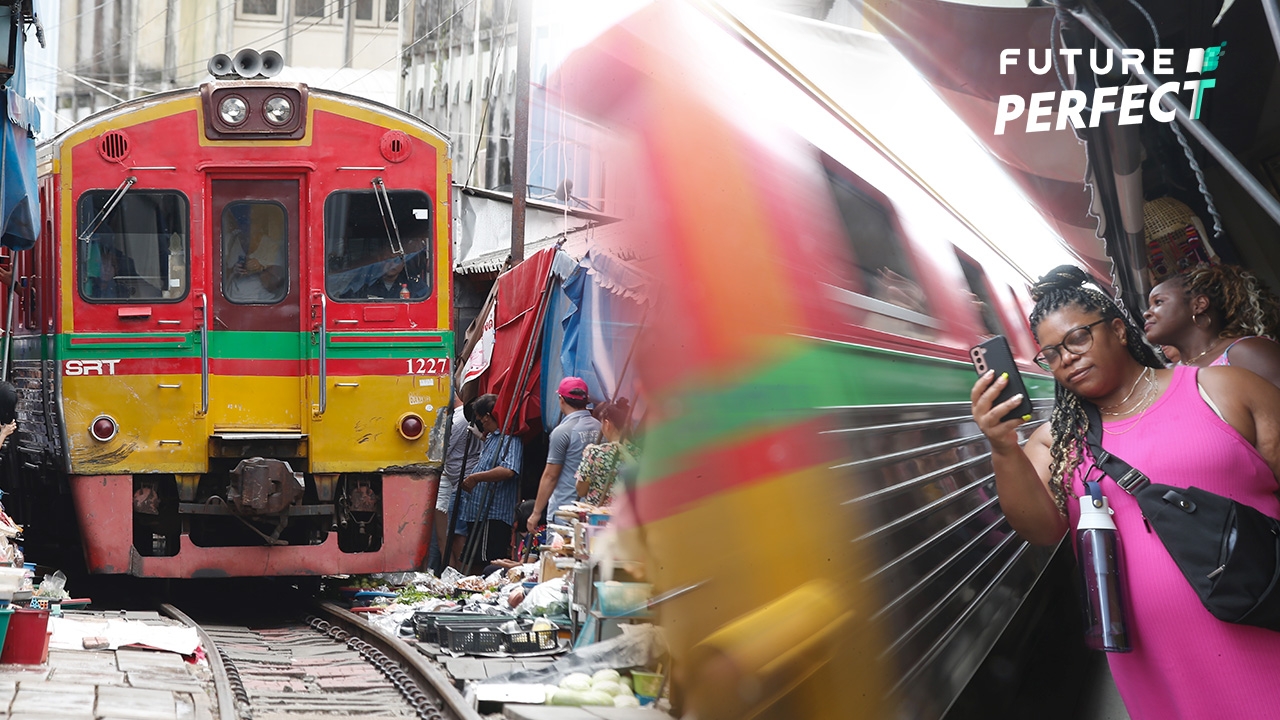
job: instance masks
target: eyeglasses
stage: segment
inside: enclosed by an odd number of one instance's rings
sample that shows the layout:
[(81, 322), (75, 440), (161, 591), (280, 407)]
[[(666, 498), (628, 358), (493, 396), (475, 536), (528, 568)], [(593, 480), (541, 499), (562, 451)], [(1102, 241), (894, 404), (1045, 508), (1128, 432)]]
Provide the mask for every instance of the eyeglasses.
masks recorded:
[(1086, 325), (1077, 327), (1067, 332), (1061, 343), (1044, 347), (1034, 359), (1039, 366), (1046, 370), (1050, 370), (1061, 361), (1061, 356), (1064, 349), (1078, 355), (1088, 351), (1093, 343), (1092, 328), (1097, 325), (1108, 321), (1107, 317)]

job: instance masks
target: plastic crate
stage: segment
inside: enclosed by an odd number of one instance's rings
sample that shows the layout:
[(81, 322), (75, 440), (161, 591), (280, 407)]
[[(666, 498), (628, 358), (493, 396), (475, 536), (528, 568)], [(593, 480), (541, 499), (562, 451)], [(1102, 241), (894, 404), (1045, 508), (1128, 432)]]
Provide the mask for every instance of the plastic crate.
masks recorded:
[(509, 651), (513, 654), (541, 652), (555, 649), (558, 645), (558, 627), (554, 625), (550, 628), (534, 631), (531, 627), (514, 633), (507, 633), (506, 639)]
[(472, 613), (444, 612), (419, 612), (414, 614), (414, 623), (415, 637), (421, 641), (431, 643), (440, 643), (439, 626), (442, 624), (488, 626), (496, 622), (494, 616)]
[(505, 651), (507, 637), (507, 633), (492, 627), (476, 627), (441, 625), (439, 629), (440, 645), (454, 652), (465, 653), (500, 653)]

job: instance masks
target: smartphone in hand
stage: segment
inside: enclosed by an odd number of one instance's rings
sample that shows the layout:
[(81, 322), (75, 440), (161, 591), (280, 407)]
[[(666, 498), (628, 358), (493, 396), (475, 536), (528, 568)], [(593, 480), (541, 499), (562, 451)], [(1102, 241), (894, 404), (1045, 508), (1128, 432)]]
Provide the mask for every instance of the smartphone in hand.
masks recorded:
[(979, 377), (988, 370), (993, 370), (997, 378), (1003, 373), (1009, 373), (1009, 382), (994, 401), (993, 406), (1007, 401), (1016, 394), (1021, 393), (1022, 401), (1014, 410), (1001, 419), (1007, 421), (1023, 417), (1032, 413), (1033, 408), (1024, 383), (1015, 363), (1007, 338), (997, 335), (970, 349), (970, 356)]

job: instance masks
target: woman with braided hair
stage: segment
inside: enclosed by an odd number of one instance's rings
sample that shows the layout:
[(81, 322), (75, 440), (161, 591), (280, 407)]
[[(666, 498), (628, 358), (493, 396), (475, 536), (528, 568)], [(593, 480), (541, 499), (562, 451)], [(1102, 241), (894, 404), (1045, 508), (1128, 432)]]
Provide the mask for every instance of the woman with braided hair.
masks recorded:
[[(1197, 486), (1280, 517), (1276, 478), (1280, 465), (1280, 389), (1241, 368), (1180, 366), (1165, 370), (1134, 324), (1078, 267), (1062, 266), (1040, 280), (1031, 291), (1036, 303), (1029, 322), (1041, 349), (1036, 360), (1056, 378), (1056, 395), (1050, 423), (1036, 429), (1023, 447), (1016, 431), (1027, 419), (1001, 420), (1021, 402), (1017, 398), (992, 406), (1008, 379), (983, 375), (972, 389), (973, 417), (990, 442), (1000, 504), (1014, 530), (1032, 543), (1052, 545), (1077, 524), (1084, 479), (1099, 480), (1087, 449), (1085, 403), (1094, 403), (1102, 414), (1102, 446), (1159, 483), (1182, 487)], [(1205, 609), (1155, 533), (1148, 531), (1135, 499), (1106, 478), (1101, 483), (1120, 532), (1124, 588), (1131, 607), (1127, 624), (1133, 652), (1108, 654), (1113, 676), (1132, 719), (1274, 718), (1280, 705), (1280, 632), (1219, 621)]]
[(1201, 367), (1228, 365), (1245, 368), (1280, 386), (1280, 345), (1273, 341), (1280, 326), (1280, 301), (1251, 274), (1238, 267), (1229, 265), (1199, 265), (1172, 277), (1153, 288), (1149, 296), (1149, 306), (1144, 316), (1147, 338), (1153, 343), (1175, 347), (1183, 364)]

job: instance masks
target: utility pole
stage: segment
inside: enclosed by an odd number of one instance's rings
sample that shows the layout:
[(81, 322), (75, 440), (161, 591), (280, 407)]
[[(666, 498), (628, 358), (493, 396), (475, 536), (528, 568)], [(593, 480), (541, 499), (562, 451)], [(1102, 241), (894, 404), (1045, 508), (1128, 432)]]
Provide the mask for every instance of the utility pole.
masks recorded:
[(128, 0), (128, 10), (129, 16), (126, 28), (129, 35), (128, 46), (129, 57), (128, 62), (128, 81), (127, 98), (132, 99), (137, 98), (138, 68), (138, 45), (137, 41), (138, 31), (138, 0)]
[(532, 21), (532, 0), (518, 0), (517, 23), (517, 47), (514, 143), (512, 163), (512, 225), (511, 262), (514, 266), (524, 260), (525, 215), (527, 194), (530, 64)]
[(170, 89), (176, 87), (177, 63), (177, 39), (176, 35), (178, 26), (177, 22), (178, 6), (177, 0), (167, 0), (166, 5), (165, 32), (165, 48), (164, 53), (163, 88)]
[[(343, 68), (352, 68), (354, 49), (354, 16), (355, 4), (350, 0), (339, 0), (345, 4), (344, 27), (344, 59)], [(386, 0), (393, 3), (396, 0)]]

